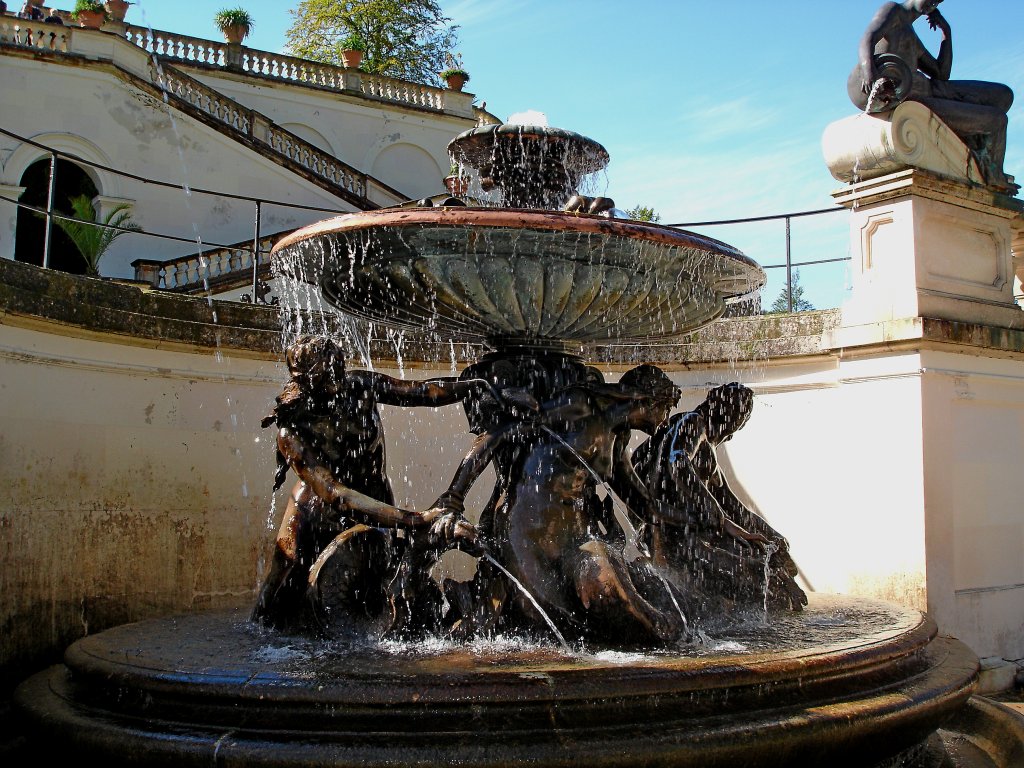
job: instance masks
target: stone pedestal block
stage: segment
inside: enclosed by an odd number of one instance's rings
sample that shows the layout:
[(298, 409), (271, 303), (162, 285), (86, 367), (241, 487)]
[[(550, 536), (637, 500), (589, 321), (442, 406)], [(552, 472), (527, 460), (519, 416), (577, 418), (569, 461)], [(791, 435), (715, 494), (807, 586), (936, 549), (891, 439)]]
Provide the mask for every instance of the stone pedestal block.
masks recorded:
[(1019, 242), (1023, 203), (979, 186), (918, 169), (909, 169), (853, 184), (834, 194), (834, 199), (851, 210), (850, 250), (852, 258), (853, 297), (843, 308), (843, 326), (851, 327), (916, 317), (926, 317), (1010, 328), (1024, 328), (1024, 316), (1014, 297), (1015, 262), (1012, 245)]

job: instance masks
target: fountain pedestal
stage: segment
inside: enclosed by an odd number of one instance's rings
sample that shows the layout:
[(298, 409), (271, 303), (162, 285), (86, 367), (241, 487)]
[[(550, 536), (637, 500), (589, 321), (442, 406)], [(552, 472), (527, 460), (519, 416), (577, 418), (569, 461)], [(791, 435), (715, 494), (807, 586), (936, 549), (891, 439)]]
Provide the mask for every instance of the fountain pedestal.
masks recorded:
[(843, 327), (840, 342), (893, 332), (885, 324), (921, 317), (975, 323), (1006, 328), (1024, 328), (1024, 314), (1014, 300), (1015, 265), (1011, 246), (1016, 232), (1024, 225), (1022, 202), (981, 187), (914, 167), (853, 184), (833, 194), (837, 202), (850, 209), (850, 244), (853, 296), (843, 307)]

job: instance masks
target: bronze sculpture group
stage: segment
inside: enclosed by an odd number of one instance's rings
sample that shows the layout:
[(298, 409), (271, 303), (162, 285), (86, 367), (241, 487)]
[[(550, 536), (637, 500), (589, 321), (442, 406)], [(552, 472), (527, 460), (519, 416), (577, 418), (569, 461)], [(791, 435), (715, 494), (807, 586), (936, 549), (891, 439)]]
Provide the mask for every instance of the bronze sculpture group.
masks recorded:
[[(301, 336), (287, 349), (290, 379), (263, 425), (277, 424), (278, 488), (290, 469), (297, 478), (278, 534), (273, 559), (253, 615), (259, 622), (287, 629), (317, 628), (330, 634), (357, 632), (380, 637), (437, 633), (463, 640), (504, 630), (544, 635), (547, 626), (573, 641), (655, 648), (692, 639), (697, 621), (711, 612), (738, 606), (773, 606), (797, 610), (806, 602), (785, 539), (732, 495), (717, 462), (714, 449), (746, 423), (752, 402), (750, 390), (736, 383), (715, 389), (696, 410), (669, 417), (681, 392), (660, 369), (646, 364), (627, 371), (617, 383), (606, 383), (599, 371), (566, 354), (490, 354), (455, 378), (403, 381), (376, 372), (346, 369), (343, 350), (329, 338)], [(426, 512), (396, 508), (385, 470), (384, 441), (376, 405), (435, 406), (462, 402), (475, 442), (444, 493)], [(480, 559), (468, 581), (436, 581), (430, 571), (440, 556), (455, 547)], [(494, 469), (495, 486), (475, 525), (464, 518), (464, 497), (488, 465)], [(628, 447), (634, 429), (650, 436), (635, 452)]]
[[(862, 37), (859, 45), (857, 63), (848, 80), (848, 93), (854, 104), (861, 110), (882, 111), (895, 107), (900, 100), (912, 100), (924, 104), (948, 126), (971, 150), (984, 174), (987, 185), (1001, 192), (1014, 194), (1018, 188), (1003, 170), (1008, 120), (1007, 114), (1013, 102), (1013, 90), (1001, 83), (951, 79), (952, 63), (952, 34), (950, 24), (937, 8), (943, 0), (905, 0), (884, 3), (876, 13)], [(942, 39), (937, 57), (930, 53), (913, 28), (914, 21), (926, 16), (929, 27), (940, 32)]]

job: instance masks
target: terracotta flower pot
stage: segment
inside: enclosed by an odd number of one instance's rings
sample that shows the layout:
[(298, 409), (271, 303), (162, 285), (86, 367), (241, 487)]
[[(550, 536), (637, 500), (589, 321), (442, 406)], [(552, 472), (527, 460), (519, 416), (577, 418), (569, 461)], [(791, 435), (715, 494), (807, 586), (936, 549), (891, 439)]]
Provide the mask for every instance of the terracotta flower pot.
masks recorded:
[(241, 44), (247, 35), (249, 31), (245, 25), (233, 25), (222, 28), (222, 32), (226, 41), (231, 44)]
[(106, 10), (111, 20), (118, 23), (123, 22), (130, 4), (127, 0), (107, 0), (104, 4)]
[(462, 75), (451, 75), (446, 78), (448, 88), (454, 91), (462, 91), (467, 79)]
[(465, 177), (451, 175), (444, 177), (444, 182), (445, 186), (451, 195), (457, 197), (465, 196), (469, 186), (469, 179)]
[(345, 49), (341, 51), (341, 55), (343, 66), (347, 68), (358, 68), (363, 58), (363, 51), (352, 49)]
[(80, 11), (75, 15), (80, 27), (92, 29), (100, 29), (105, 21), (105, 13), (94, 11)]

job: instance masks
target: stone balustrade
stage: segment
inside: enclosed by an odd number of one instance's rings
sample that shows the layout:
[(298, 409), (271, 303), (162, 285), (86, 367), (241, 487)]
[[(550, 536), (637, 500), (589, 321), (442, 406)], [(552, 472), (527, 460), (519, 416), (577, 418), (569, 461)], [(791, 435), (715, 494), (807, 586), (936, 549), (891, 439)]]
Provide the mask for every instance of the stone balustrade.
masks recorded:
[(270, 79), (338, 92), (346, 92), (385, 102), (473, 118), (472, 94), (365, 73), (357, 69), (346, 68), (266, 51), (126, 24), (126, 39), (150, 53), (176, 63), (235, 70)]
[[(289, 158), (318, 176), (326, 179), (336, 186), (343, 188), (361, 197), (366, 198), (367, 177), (317, 147), (294, 134), (266, 121), (265, 130), (267, 135), (262, 139), (275, 151)], [(392, 200), (390, 204), (399, 200)]]
[[(341, 91), (353, 88), (352, 77), (354, 71), (330, 65), (279, 54), (243, 47), (240, 57), (241, 68), (248, 73), (279, 80), (283, 80), (330, 90)], [(356, 73), (355, 81), (359, 81)]]
[[(251, 134), (254, 119), (254, 113), (228, 97), (175, 69), (162, 66), (152, 57), (149, 61), (151, 81), (169, 93), (191, 104), (219, 122), (246, 134)], [(308, 161), (304, 166), (309, 167)]]
[(170, 32), (126, 24), (126, 39), (150, 53), (172, 60), (222, 67), (227, 63), (227, 43), (208, 40)]
[[(224, 278), (251, 271), (253, 263), (252, 252), (252, 240), (229, 247), (185, 256), (165, 262), (143, 259), (132, 261), (136, 280), (150, 284), (154, 288), (183, 291), (190, 289), (204, 289)], [(259, 242), (259, 266), (270, 264), (270, 250), (285, 233), (279, 233), (261, 238)]]
[(31, 21), (8, 15), (0, 15), (0, 44), (13, 45), (45, 51), (68, 52), (69, 29), (60, 25), (46, 24), (40, 21)]
[(449, 100), (445, 97), (455, 92), (447, 91), (429, 86), (396, 79), (366, 74), (361, 74), (361, 91), (367, 96), (385, 101), (434, 110), (445, 111)]

